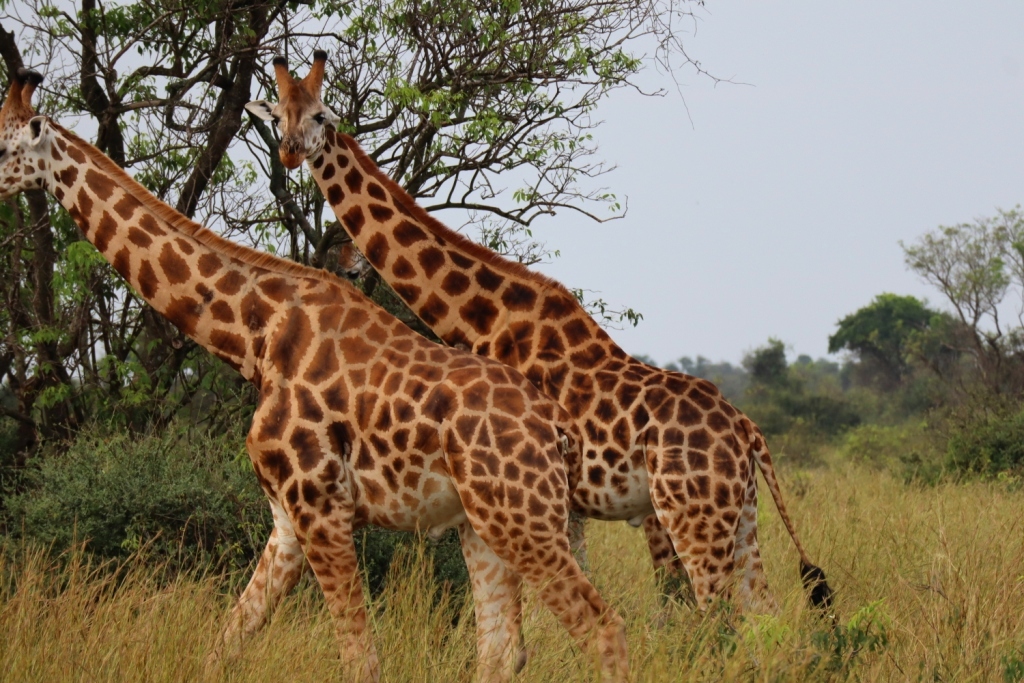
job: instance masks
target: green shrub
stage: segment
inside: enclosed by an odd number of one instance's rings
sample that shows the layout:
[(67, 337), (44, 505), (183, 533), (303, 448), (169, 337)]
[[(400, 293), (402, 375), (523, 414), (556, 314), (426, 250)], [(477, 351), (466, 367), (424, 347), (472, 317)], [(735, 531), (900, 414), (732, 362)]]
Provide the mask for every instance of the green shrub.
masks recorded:
[(996, 475), (1001, 473), (1024, 474), (1024, 410), (1009, 411), (994, 410), (980, 413), (959, 421), (952, 429), (947, 448), (947, 466), (951, 469), (960, 472), (988, 475)]
[(90, 553), (106, 559), (124, 559), (143, 548), (146, 557), (173, 570), (207, 568), (218, 571), (245, 568), (259, 555), (272, 527), (269, 509), (257, 483), (239, 437), (208, 437), (173, 428), (160, 435), (107, 434), (95, 429), (81, 435), (64, 451), (46, 450), (30, 463), (26, 491), (7, 498), (5, 520), (9, 535), (51, 546), (58, 553), (81, 541)]
[(865, 424), (852, 429), (845, 435), (839, 452), (852, 461), (878, 469), (885, 469), (904, 479), (921, 479), (934, 482), (943, 470), (943, 444), (941, 434), (924, 419), (893, 425)]
[[(254, 476), (241, 434), (216, 436), (205, 435), (175, 426), (160, 434), (138, 435), (91, 429), (82, 434), (64, 450), (48, 449), (32, 460), (24, 478), (24, 491), (7, 497), (0, 509), (0, 524), (9, 537), (47, 546), (59, 553), (82, 541), (88, 552), (102, 559), (124, 560), (140, 550), (147, 561), (162, 564), (172, 571), (195, 570), (241, 572), (243, 581), (258, 559), (273, 526), (267, 501)], [(375, 595), (380, 593), (397, 550), (416, 545), (416, 535), (370, 527), (357, 531), (355, 541), (366, 581)], [(427, 544), (436, 578), (461, 591), (469, 582), (456, 531), (452, 530), (438, 541)]]

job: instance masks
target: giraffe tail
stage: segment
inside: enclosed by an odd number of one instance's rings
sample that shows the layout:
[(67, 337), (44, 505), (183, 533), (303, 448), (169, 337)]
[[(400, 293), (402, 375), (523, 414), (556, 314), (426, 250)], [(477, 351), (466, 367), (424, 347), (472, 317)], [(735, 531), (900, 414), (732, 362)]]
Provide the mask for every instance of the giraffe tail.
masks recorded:
[(828, 585), (824, 571), (811, 562), (798, 536), (794, 526), (788, 514), (774, 470), (772, 459), (760, 431), (752, 425), (751, 441), (754, 459), (767, 484), (778, 511), (800, 555), (800, 573), (803, 585), (809, 594), (809, 601), (814, 608), (831, 613), (834, 600), (834, 590)]

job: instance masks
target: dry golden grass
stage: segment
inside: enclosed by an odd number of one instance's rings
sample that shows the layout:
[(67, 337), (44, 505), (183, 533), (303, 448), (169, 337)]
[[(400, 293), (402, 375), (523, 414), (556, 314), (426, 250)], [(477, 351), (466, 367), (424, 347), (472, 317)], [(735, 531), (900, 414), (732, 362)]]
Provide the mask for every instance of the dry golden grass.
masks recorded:
[[(591, 567), (600, 591), (627, 621), (633, 676), (636, 681), (742, 680), (746, 681), (875, 680), (1012, 681), (1024, 679), (1024, 493), (991, 483), (910, 488), (877, 473), (841, 467), (792, 476), (785, 483), (792, 514), (812, 557), (824, 567), (838, 593), (839, 627), (834, 632), (806, 608), (797, 575), (797, 557), (771, 504), (762, 503), (761, 540), (770, 582), (782, 607), (779, 614), (742, 619), (723, 608), (706, 618), (676, 606), (664, 628), (655, 626), (661, 612), (641, 533), (622, 524), (589, 525)], [(36, 554), (22, 554), (0, 566), (0, 675), (4, 681), (202, 681), (204, 659), (226, 618), (233, 597), (221, 593), (213, 579), (193, 578), (161, 583), (151, 568), (130, 568), (117, 584), (109, 575), (72, 560), (59, 570)], [(471, 606), (461, 602), (433, 609), (427, 570), (414, 559), (392, 576), (387, 593), (373, 604), (373, 626), (385, 681), (471, 681), (474, 660)], [(315, 586), (304, 584), (273, 617), (269, 626), (247, 643), (244, 654), (213, 677), (225, 681), (342, 681), (332, 627)], [(528, 619), (525, 636), (534, 653), (520, 680), (569, 682), (593, 679), (589, 664), (547, 613)], [(464, 616), (453, 627), (451, 614)]]

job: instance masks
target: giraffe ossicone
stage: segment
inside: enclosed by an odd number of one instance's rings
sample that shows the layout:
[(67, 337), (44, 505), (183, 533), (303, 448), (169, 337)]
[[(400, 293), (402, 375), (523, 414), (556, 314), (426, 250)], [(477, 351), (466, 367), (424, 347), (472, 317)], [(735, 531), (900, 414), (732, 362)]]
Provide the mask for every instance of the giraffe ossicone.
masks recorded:
[(578, 425), (583, 438), (583, 472), (572, 502), (576, 510), (594, 518), (642, 523), (655, 566), (686, 572), (700, 607), (735, 584), (746, 605), (770, 599), (757, 544), (757, 471), (761, 472), (801, 559), (801, 574), (814, 605), (828, 608), (832, 595), (821, 570), (810, 562), (787, 512), (763, 435), (753, 422), (726, 401), (716, 386), (702, 379), (649, 366), (625, 354), (561, 284), (510, 261), (451, 230), (423, 210), (401, 186), (382, 172), (352, 137), (335, 129), (336, 116), (320, 99), (327, 53), (315, 52), (311, 72), (300, 81), (292, 77), (283, 58), (274, 60), (279, 102), (250, 102), (249, 112), (274, 122), (281, 135), (281, 161), (292, 169), (304, 160), (332, 209), (372, 267), (419, 318), (449, 345), (466, 347), (521, 371), (533, 384), (565, 408)]
[(597, 649), (604, 678), (623, 682), (629, 675), (623, 621), (606, 604), (572, 558), (566, 532), (570, 495), (579, 475), (579, 434), (570, 417), (519, 373), (493, 361), (430, 343), (335, 276), (237, 245), (200, 226), (158, 200), (98, 150), (48, 118), (34, 115), (30, 99), (41, 78), (26, 71), (14, 79), (0, 114), (0, 199), (38, 187), (53, 194), (96, 248), (155, 310), (259, 387), (260, 398), (246, 442), (250, 458), (273, 511), (274, 530), (254, 574), (235, 607), (220, 646), (231, 648), (265, 621), (269, 609), (296, 584), (305, 558), (313, 569), (335, 621), (344, 663), (360, 682), (379, 679), (377, 655), (369, 633), (351, 532), (367, 522), (402, 530), (458, 528), (471, 577), (478, 624), (478, 680), (508, 681), (521, 663), (519, 592), (522, 582), (530, 585), (573, 637)]

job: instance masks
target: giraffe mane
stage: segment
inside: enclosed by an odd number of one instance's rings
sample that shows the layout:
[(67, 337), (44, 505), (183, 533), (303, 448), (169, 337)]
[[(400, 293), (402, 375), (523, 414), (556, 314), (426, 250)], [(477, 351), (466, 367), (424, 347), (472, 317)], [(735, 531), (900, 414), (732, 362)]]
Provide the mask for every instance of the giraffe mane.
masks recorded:
[(327, 271), (310, 267), (241, 245), (224, 238), (184, 215), (156, 197), (123, 169), (92, 145), (49, 118), (49, 124), (73, 142), (105, 173), (115, 180), (122, 189), (141, 202), (143, 206), (175, 229), (194, 238), (202, 244), (224, 255), (236, 258), (249, 265), (282, 274), (325, 280), (340, 283), (345, 282)]
[(474, 258), (506, 274), (530, 280), (546, 288), (553, 289), (572, 298), (576, 302), (576, 297), (560, 282), (552, 278), (536, 272), (524, 265), (510, 260), (451, 229), (420, 206), (403, 188), (380, 169), (358, 143), (355, 139), (343, 132), (336, 131), (336, 135), (351, 149), (363, 170), (379, 182), (405, 205), (412, 217), (419, 221), (434, 235), (442, 238), (456, 247), (466, 252)]

